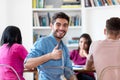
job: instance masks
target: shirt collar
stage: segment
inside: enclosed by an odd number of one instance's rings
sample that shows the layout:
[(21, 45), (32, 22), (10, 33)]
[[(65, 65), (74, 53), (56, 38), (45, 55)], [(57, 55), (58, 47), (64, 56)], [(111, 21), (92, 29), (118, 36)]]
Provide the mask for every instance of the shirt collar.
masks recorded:
[[(58, 42), (54, 36), (53, 33), (49, 33), (51, 34), (49, 36), (53, 39), (51, 40), (55, 43), (53, 44), (56, 45), (58, 44)], [(62, 40), (59, 42), (63, 44)]]

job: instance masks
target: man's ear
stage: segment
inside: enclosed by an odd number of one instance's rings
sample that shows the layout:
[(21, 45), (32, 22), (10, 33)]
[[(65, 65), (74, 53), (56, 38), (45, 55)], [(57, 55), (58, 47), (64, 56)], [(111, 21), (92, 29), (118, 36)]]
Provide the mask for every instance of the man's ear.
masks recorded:
[(53, 25), (51, 22), (50, 25), (51, 30)]

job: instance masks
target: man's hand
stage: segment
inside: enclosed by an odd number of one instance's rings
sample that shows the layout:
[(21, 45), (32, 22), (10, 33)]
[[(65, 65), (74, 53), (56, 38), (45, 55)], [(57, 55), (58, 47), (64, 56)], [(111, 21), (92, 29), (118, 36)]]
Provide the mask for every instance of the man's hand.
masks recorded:
[(58, 49), (59, 45), (56, 45), (52, 52), (50, 54), (51, 58), (56, 60), (61, 58), (62, 56), (62, 50)]

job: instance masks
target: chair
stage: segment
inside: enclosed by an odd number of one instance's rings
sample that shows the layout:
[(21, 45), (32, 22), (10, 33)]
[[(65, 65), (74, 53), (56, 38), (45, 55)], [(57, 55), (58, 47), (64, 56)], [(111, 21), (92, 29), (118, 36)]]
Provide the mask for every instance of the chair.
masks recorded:
[(107, 66), (109, 67), (105, 67), (101, 72), (99, 78), (98, 76), (98, 80), (120, 80), (120, 66)]
[(15, 69), (11, 66), (6, 64), (0, 64), (0, 80), (9, 80), (8, 77), (4, 77), (3, 75), (7, 76), (8, 75), (10, 74), (6, 74), (12, 71), (12, 72), (15, 76), (13, 77), (17, 79), (11, 79), (14, 80), (20, 80), (20, 78), (18, 74)]

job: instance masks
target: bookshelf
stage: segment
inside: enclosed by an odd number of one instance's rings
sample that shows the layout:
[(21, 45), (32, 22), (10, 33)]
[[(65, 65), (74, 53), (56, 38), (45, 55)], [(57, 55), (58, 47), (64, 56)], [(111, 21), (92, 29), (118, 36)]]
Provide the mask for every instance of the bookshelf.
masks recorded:
[(120, 5), (120, 0), (85, 0), (84, 5), (85, 3), (85, 7), (96, 7), (107, 6)]
[[(43, 5), (42, 7), (37, 7), (37, 6), (32, 8), (33, 18), (32, 17), (33, 23), (33, 28), (32, 26), (33, 34), (33, 43), (40, 35), (43, 36), (48, 35), (51, 31), (50, 27), (49, 26), (51, 16), (56, 12), (60, 12), (60, 11), (64, 12), (70, 16), (71, 21), (68, 32), (64, 38), (63, 40), (67, 46), (68, 46), (69, 50), (76, 49), (78, 46), (78, 44), (69, 44), (73, 37), (78, 37), (83, 33), (85, 32), (90, 34), (93, 40), (105, 39), (104, 38), (103, 30), (104, 28), (106, 19), (107, 19), (113, 16), (118, 16), (119, 18), (120, 10), (119, 12), (120, 7), (120, 3), (119, 0), (110, 0), (109, 1), (113, 1), (111, 6), (108, 2), (103, 2), (105, 3), (100, 5), (100, 2), (104, 1), (108, 1), (108, 0), (57, 0), (57, 3), (56, 0), (44, 0)], [(34, 17), (38, 16), (36, 17), (38, 18), (35, 23), (34, 21)], [(39, 18), (40, 16), (43, 17), (43, 20), (42, 20)], [(74, 21), (75, 17), (77, 22), (74, 22), (75, 20)], [(81, 1), (79, 2), (74, 2), (76, 1)], [(35, 0), (38, 1), (42, 1), (40, 0)], [(44, 21), (47, 21), (45, 24)], [(103, 13), (104, 11), (104, 15)], [(34, 15), (35, 12), (35, 16)], [(41, 20), (41, 24), (40, 22)], [(114, 2), (115, 1), (117, 2)], [(115, 12), (117, 13), (114, 13)], [(98, 37), (99, 36), (101, 37)]]
[[(81, 17), (82, 13), (81, 3), (80, 1), (72, 0), (59, 0), (56, 2), (56, 0), (53, 0), (51, 3), (51, 0), (44, 0), (44, 3), (42, 0), (43, 5), (43, 7), (37, 6), (38, 2), (37, 4), (37, 1), (41, 1), (41, 0), (36, 0), (36, 3), (34, 2), (35, 0), (33, 0), (34, 5), (33, 3), (32, 13), (33, 17), (32, 20), (33, 18), (33, 28), (32, 26), (33, 32), (33, 43), (41, 36), (45, 36), (49, 34), (51, 31), (50, 27), (49, 26), (51, 18), (55, 12), (65, 12), (68, 16), (69, 14), (70, 20), (68, 32), (64, 38), (63, 39), (64, 43), (66, 44), (70, 51), (71, 50), (77, 48), (78, 44), (77, 46), (78, 43), (75, 41), (71, 42), (73, 43), (69, 43), (72, 39), (72, 37), (79, 37), (82, 32), (82, 15)], [(60, 3), (57, 5), (55, 4)], [(38, 3), (42, 4), (40, 2)], [(55, 3), (53, 3), (54, 1)], [(74, 33), (75, 32), (77, 33)]]
[[(85, 28), (83, 32), (86, 32), (90, 34), (93, 40), (93, 41), (98, 40), (105, 39), (106, 37), (104, 34), (105, 23), (107, 19), (109, 19), (111, 17), (120, 17), (120, 10), (119, 12), (120, 8), (120, 0), (109, 0), (111, 1), (115, 1), (118, 3), (114, 4), (112, 2), (112, 5), (110, 5), (106, 2), (105, 5), (96, 5), (94, 4), (94, 6), (86, 6), (85, 1), (89, 2), (87, 1), (89, 1), (91, 5), (91, 2), (90, 1), (92, 1), (91, 0), (85, 0), (84, 0), (83, 5), (84, 3), (84, 10), (83, 8), (84, 12), (84, 16), (83, 14), (84, 18), (84, 28)], [(103, 1), (103, 0), (96, 0), (92, 0), (94, 3), (96, 2), (94, 1), (97, 1), (98, 4), (98, 1)], [(105, 1), (107, 1), (108, 0), (104, 0), (104, 2)]]

